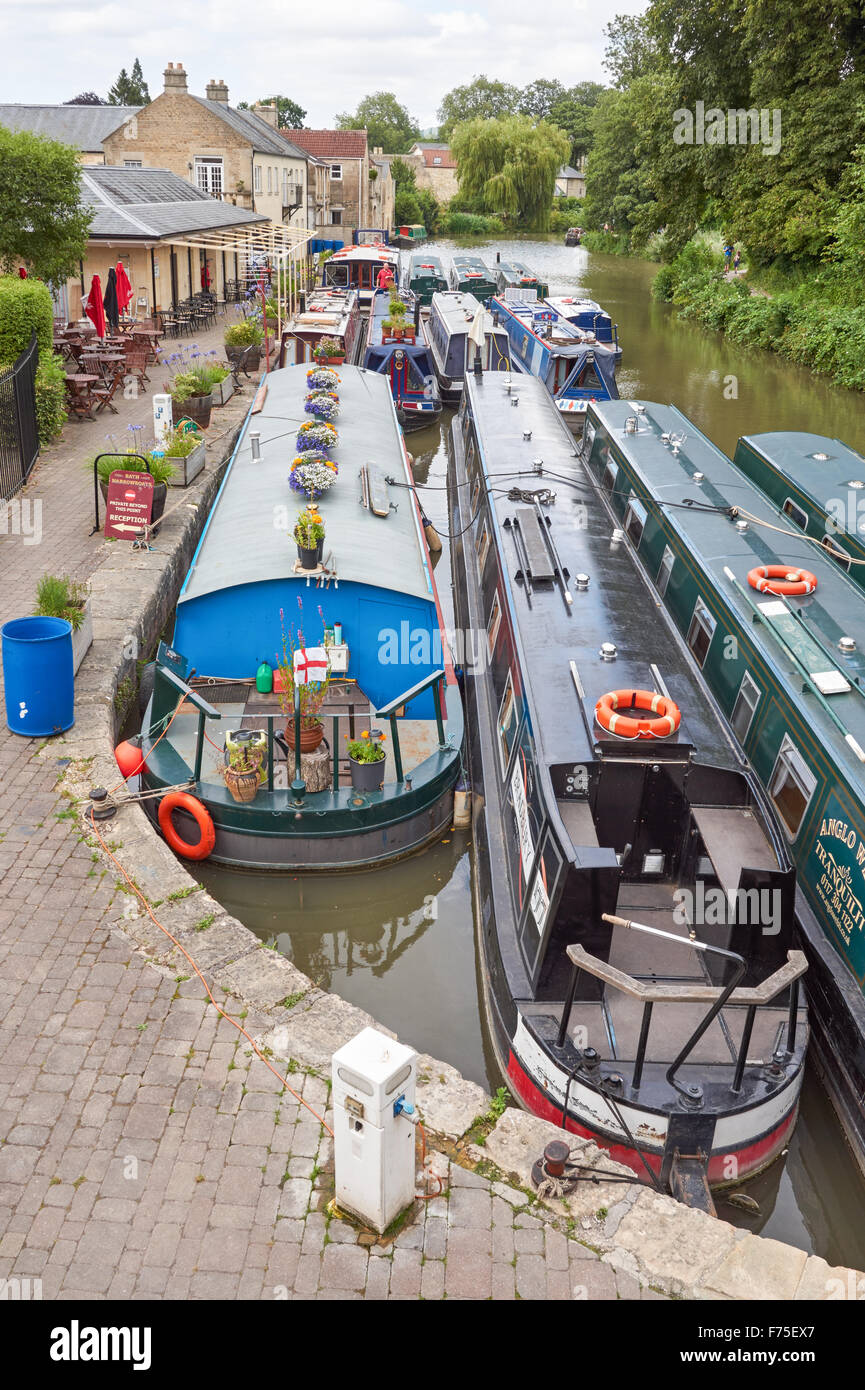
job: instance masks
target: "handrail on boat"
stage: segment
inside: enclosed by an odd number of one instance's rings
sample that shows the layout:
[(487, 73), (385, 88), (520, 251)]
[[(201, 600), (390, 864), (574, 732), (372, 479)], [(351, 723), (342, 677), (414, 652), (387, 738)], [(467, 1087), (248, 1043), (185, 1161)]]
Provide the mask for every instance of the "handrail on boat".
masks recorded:
[(445, 668), (440, 668), (382, 708), (375, 711), (375, 718), (389, 718), (397, 782), (404, 781), (397, 718), (397, 711), (431, 687), (435, 686), (434, 704), (440, 747), (445, 745), (444, 726), (442, 712), (442, 686), (445, 676)]

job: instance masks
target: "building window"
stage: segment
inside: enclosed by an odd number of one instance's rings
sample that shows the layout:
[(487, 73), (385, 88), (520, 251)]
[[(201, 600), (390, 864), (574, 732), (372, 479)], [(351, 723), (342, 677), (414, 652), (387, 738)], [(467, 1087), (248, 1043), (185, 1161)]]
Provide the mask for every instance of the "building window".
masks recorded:
[(343, 214), (341, 209), (331, 209), (331, 225), (338, 226), (342, 225), (342, 218)]
[(442, 161), (441, 156), (433, 156), (433, 165), (441, 165)]
[(770, 794), (792, 839), (797, 834), (816, 786), (816, 778), (810, 770), (789, 736), (785, 733), (769, 786)]
[(498, 717), (498, 733), (499, 747), (503, 778), (506, 774), (517, 729), (517, 714), (511, 673), (509, 671)]
[(656, 586), (659, 594), (662, 598), (666, 593), (670, 577), (675, 560), (674, 554), (669, 546), (665, 546), (658, 572), (656, 580)]
[(803, 531), (807, 529), (808, 521), (808, 514), (789, 497), (784, 502), (782, 508), (783, 513), (793, 521), (796, 526)]
[(267, 166), (267, 190), (268, 194), (272, 194), (272, 166)]
[(493, 598), (492, 606), (487, 631), (489, 655), (492, 658), (495, 648), (497, 637), (501, 622), (501, 609), (498, 594), (497, 592)]
[(254, 169), (254, 192), (258, 193), (262, 193), (262, 175), (261, 166), (255, 164)]
[(747, 672), (743, 677), (731, 716), (731, 725), (740, 743), (744, 744), (752, 722), (758, 704), (761, 697), (761, 691)]
[(646, 508), (632, 496), (629, 501), (624, 520), (624, 527), (635, 548), (639, 548), (647, 516)]
[(716, 620), (705, 604), (702, 598), (698, 598), (687, 637), (688, 644), (700, 667), (704, 666), (716, 626)]
[(342, 163), (337, 164), (330, 165), (330, 178), (333, 180), (342, 180)]
[(141, 160), (124, 160), (124, 167), (129, 168), (139, 168), (143, 167)]
[(221, 198), (223, 190), (223, 162), (222, 158), (196, 157), (194, 166), (195, 172), (195, 180), (197, 187), (212, 197)]

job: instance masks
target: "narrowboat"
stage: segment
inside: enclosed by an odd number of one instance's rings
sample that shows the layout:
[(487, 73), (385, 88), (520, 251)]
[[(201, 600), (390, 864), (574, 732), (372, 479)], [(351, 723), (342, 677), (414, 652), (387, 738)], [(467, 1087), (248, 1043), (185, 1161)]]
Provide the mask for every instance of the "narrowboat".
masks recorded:
[(359, 228), (353, 231), (352, 244), (358, 246), (375, 246), (380, 244), (389, 245), (391, 241), (389, 229), (381, 228)]
[(549, 292), (548, 283), (541, 280), (523, 263), (519, 261), (504, 262), (496, 261), (495, 274), (498, 293), (503, 297), (508, 298), (506, 290), (529, 291), (534, 291), (538, 300), (545, 299)]
[(331, 359), (336, 363), (344, 362), (355, 363), (362, 341), (362, 325), (358, 290), (318, 287), (302, 296), (297, 311), (283, 322), (279, 363), (280, 367), (313, 361), (322, 338), (334, 340), (344, 350)]
[(555, 402), (556, 407), (575, 434), (582, 431), (587, 407), (590, 401), (618, 398), (614, 362), (611, 355), (586, 342), (580, 329), (576, 328), (544, 303), (507, 302), (497, 296), (489, 304), (490, 311), (506, 330), (511, 347), (511, 355), (516, 367), (542, 381)]
[[(331, 870), (382, 864), (419, 848), (451, 822), (454, 787), (461, 765), (462, 707), (407, 456), (387, 378), (349, 365), (339, 369), (337, 438), (321, 471), (335, 474), (317, 502), (324, 528), (320, 559), (295, 547), (294, 530), (307, 498), (288, 484), (294, 437), (305, 420), (308, 373), (304, 366), (289, 366), (266, 377), (265, 403), (246, 422), (180, 593), (171, 648), (161, 647), (142, 727), (143, 790), (156, 795), (145, 803), (168, 841), (180, 854), (253, 869)], [(386, 749), (385, 763), (363, 764), (371, 780), (350, 761), (352, 741), (362, 750), (369, 739)], [(257, 777), (239, 789), (252, 797), (236, 801), (232, 789), (238, 753), (249, 754)], [(318, 746), (307, 752), (307, 733)]]
[(414, 322), (409, 321), (406, 327), (388, 324), (390, 294), (383, 290), (375, 294), (370, 311), (363, 364), (367, 370), (382, 374), (389, 382), (398, 420), (404, 432), (416, 430), (435, 423), (441, 415), (442, 403), (432, 358), (424, 336), (424, 326), (420, 319), (419, 308)]
[(776, 432), (739, 438), (732, 462), (775, 504), (787, 525), (791, 524), (818, 544), (860, 587), (865, 585), (865, 457), (839, 440), (805, 432)]
[(426, 238), (426, 228), (419, 224), (408, 224), (398, 227), (392, 240), (395, 245), (404, 248), (410, 248), (416, 246)]
[[(454, 291), (445, 291), (433, 295), (430, 312), (425, 328), (443, 402), (449, 405), (458, 404), (462, 394), (464, 376), (476, 368), (478, 353), (483, 370), (511, 372), (509, 341), (505, 329), (496, 324), (492, 316), (473, 295)], [(476, 320), (483, 330), (483, 347), (470, 336)], [(477, 320), (478, 310), (482, 310), (482, 318)]]
[(567, 229), (564, 240), (564, 244), (570, 247), (581, 245), (581, 237), (582, 233), (580, 228), (572, 227)]
[(384, 266), (389, 266), (396, 282), (399, 272), (399, 252), (383, 243), (351, 245), (336, 252), (323, 264), (324, 288), (350, 288), (358, 291), (362, 309), (368, 309), (377, 287), (377, 278)]
[(473, 295), (484, 302), (497, 292), (495, 277), (486, 264), (478, 255), (459, 253), (453, 255), (450, 273), (450, 285), (452, 289)]
[[(767, 794), (727, 726), (688, 645), (657, 599), (634, 548), (645, 520), (635, 499), (626, 518), (609, 509), (609, 479), (586, 464), (541, 381), (470, 374), (450, 438), (449, 507), (457, 628), (478, 635), (462, 665), (475, 846), (474, 886), (482, 994), (497, 1058), (514, 1095), (529, 1111), (599, 1143), (646, 1180), (711, 1208), (710, 1187), (741, 1180), (769, 1165), (783, 1151), (794, 1126), (809, 1031), (799, 984), (807, 963), (792, 941), (795, 874), (790, 845)], [(621, 429), (617, 402), (598, 410)], [(597, 450), (604, 448), (600, 426), (592, 423)]]
[(586, 341), (597, 345), (598, 349), (611, 353), (617, 366), (623, 354), (618, 339), (617, 325), (612, 322), (611, 317), (596, 301), (572, 296), (545, 296), (545, 302), (560, 318), (564, 319), (584, 334)]
[(418, 252), (410, 257), (404, 265), (402, 279), (403, 286), (411, 291), (425, 308), (431, 304), (433, 294), (448, 289), (448, 282), (439, 258), (428, 253)]
[[(583, 447), (590, 473), (607, 493), (612, 515), (651, 583), (656, 601), (684, 639), (731, 731), (743, 763), (757, 779), (770, 802), (797, 874), (796, 908), (797, 939), (809, 962), (807, 982), (816, 1061), (859, 1163), (865, 1169), (865, 659), (865, 607), (860, 586), (820, 545), (821, 537), (807, 537), (740, 471), (674, 407), (621, 401), (591, 406)], [(863, 474), (862, 460), (834, 442), (794, 435), (795, 449), (838, 455), (839, 473), (856, 483)], [(751, 467), (759, 450), (783, 460), (792, 480), (799, 468), (790, 436), (747, 441)], [(792, 498), (799, 507), (820, 485), (802, 462), (803, 490)], [(822, 469), (836, 460), (812, 459)]]

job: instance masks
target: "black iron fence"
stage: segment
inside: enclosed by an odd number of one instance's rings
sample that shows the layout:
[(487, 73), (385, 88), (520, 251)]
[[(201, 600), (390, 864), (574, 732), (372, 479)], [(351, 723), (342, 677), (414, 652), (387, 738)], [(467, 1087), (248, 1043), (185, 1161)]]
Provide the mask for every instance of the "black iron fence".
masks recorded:
[(39, 453), (35, 384), (38, 361), (38, 343), (34, 332), (28, 347), (11, 367), (0, 369), (0, 502), (7, 501), (25, 484)]

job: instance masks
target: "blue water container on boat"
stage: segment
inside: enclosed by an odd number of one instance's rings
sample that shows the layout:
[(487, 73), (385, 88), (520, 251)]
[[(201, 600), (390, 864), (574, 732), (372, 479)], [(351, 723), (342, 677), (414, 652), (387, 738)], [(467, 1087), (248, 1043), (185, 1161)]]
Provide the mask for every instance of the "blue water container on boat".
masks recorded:
[(33, 616), (7, 621), (0, 630), (7, 724), (12, 732), (28, 737), (46, 737), (68, 730), (74, 722), (74, 687), (71, 625), (67, 620), (53, 617)]

